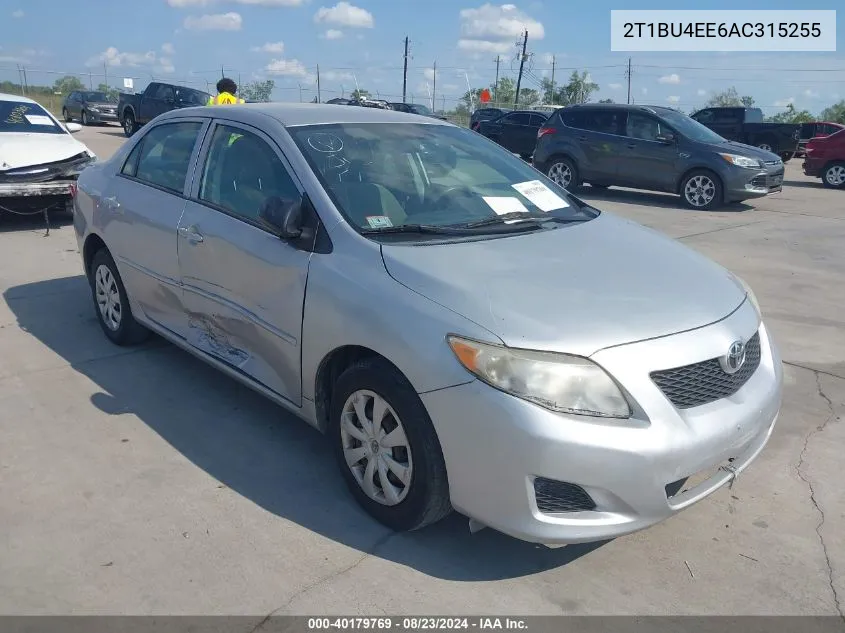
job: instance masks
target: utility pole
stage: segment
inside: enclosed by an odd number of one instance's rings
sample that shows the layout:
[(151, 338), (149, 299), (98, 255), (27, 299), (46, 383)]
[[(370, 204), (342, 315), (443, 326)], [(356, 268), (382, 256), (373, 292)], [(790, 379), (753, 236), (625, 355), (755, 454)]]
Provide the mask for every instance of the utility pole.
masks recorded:
[(499, 54), (495, 61), (496, 63), (496, 75), (494, 87), (494, 103), (498, 104), (498, 93), (499, 71), (500, 63), (501, 59)]
[(432, 100), (432, 110), (436, 109), (435, 103), (436, 97), (436, 83), (437, 77), (436, 60), (433, 65), (433, 77)]
[(24, 87), (25, 91), (25, 94), (28, 93), (28, 82), (27, 77), (26, 70), (25, 66), (22, 66), (23, 80)]
[(93, 91), (93, 85), (92, 74), (89, 70), (89, 89)]
[(556, 58), (553, 54), (551, 72), (551, 99), (553, 106), (555, 102), (555, 68)]
[(22, 68), (20, 64), (17, 64), (17, 66), (19, 74), (19, 78), (21, 89), (21, 95), (26, 97), (26, 93), (24, 85), (23, 73)]
[(316, 71), (317, 93), (317, 102), (321, 104), (321, 96), (320, 73), (319, 66), (317, 63)]
[(402, 97), (403, 103), (406, 102), (407, 84), (407, 74), (409, 50), (409, 39), (406, 35), (404, 42), (404, 59), (403, 82), (403, 88)]
[(519, 95), (520, 91), (521, 79), (522, 79), (524, 63), (527, 56), (526, 52), (528, 33), (527, 29), (524, 33), (524, 37), (523, 41), (519, 72), (516, 88), (514, 106), (518, 106)]
[(631, 59), (629, 56), (626, 74), (627, 78), (627, 103), (631, 105)]
[(108, 63), (104, 62), (104, 82), (107, 86), (108, 85), (107, 72), (107, 64)]

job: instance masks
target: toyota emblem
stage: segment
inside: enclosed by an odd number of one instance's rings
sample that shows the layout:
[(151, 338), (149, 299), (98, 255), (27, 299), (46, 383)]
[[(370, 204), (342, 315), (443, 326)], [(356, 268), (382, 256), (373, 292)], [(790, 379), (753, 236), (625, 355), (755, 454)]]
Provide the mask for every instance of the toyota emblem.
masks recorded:
[(746, 350), (745, 343), (741, 341), (735, 341), (730, 346), (726, 355), (720, 360), (720, 364), (724, 372), (728, 374), (734, 374), (740, 370), (744, 363), (746, 358)]

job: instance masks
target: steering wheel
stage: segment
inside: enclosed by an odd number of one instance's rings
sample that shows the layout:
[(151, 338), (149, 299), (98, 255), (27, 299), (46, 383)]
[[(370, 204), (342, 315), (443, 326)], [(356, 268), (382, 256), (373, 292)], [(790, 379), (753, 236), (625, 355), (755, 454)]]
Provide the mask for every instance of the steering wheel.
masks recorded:
[(434, 205), (438, 205), (446, 198), (451, 196), (456, 193), (458, 193), (463, 197), (472, 197), (472, 192), (468, 190), (464, 187), (459, 185), (455, 185), (449, 187), (440, 194), (432, 203)]

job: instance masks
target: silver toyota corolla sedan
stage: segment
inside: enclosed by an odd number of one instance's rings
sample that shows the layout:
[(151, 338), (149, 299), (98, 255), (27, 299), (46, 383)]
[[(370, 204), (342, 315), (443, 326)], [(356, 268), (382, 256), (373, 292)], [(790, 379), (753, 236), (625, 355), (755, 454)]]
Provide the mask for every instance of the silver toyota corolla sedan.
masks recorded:
[(606, 539), (648, 527), (697, 502), (735, 478), (757, 457), (771, 435), (781, 404), (782, 364), (753, 294), (740, 279), (671, 238), (591, 207), (485, 137), (436, 119), (376, 109), (321, 105), (251, 104), (176, 110), (156, 118), (109, 160), (90, 167), (81, 174), (75, 205), (75, 230), (102, 330), (117, 345), (136, 344), (153, 331), (277, 402), (327, 434), (352, 494), (373, 517), (396, 530), (413, 530), (434, 522), (454, 509), (471, 518), (470, 527), (488, 526), (527, 541), (568, 544)]

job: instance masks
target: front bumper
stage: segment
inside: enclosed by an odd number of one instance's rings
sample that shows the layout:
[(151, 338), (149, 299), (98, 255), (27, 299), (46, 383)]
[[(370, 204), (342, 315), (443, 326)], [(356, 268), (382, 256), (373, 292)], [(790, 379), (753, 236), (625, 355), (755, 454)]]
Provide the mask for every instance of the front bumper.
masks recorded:
[(729, 170), (724, 176), (725, 194), (725, 201), (739, 201), (747, 199), (763, 197), (770, 194), (782, 191), (784, 172), (783, 163), (778, 166), (769, 166), (761, 170), (754, 170), (737, 167)]
[[(482, 523), (519, 539), (538, 543), (561, 544), (606, 540), (643, 529), (667, 518), (714, 492), (744, 470), (760, 453), (772, 433), (782, 398), (782, 369), (780, 359), (764, 325), (760, 325), (761, 357), (758, 369), (738, 392), (730, 397), (691, 409), (677, 410), (651, 380), (648, 373), (669, 367), (677, 367), (714, 357), (713, 349), (724, 350), (739, 336), (750, 338), (760, 322), (748, 303), (722, 322), (695, 331), (604, 350), (593, 356), (629, 393), (637, 411), (631, 420), (611, 420), (558, 414), (498, 391), (479, 381), (421, 395), (438, 433), (447, 467), (452, 503), (456, 510)], [(537, 478), (577, 485), (593, 502), (593, 508), (561, 512), (540, 511), (534, 486)], [(700, 481), (679, 494), (669, 488), (686, 477), (695, 477)]]
[(802, 165), (803, 173), (808, 176), (813, 177), (821, 177), (822, 173), (822, 169), (824, 165), (823, 161), (815, 161), (807, 157)]
[(0, 183), (0, 198), (24, 198), (38, 196), (45, 196), (64, 195), (71, 196), (75, 193), (76, 183), (76, 179), (67, 179), (33, 183)]
[(112, 112), (85, 110), (89, 121), (93, 123), (102, 122), (118, 122), (118, 116), (116, 110)]

